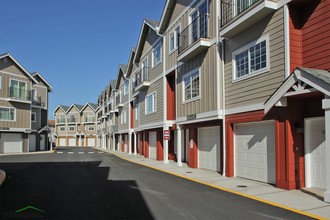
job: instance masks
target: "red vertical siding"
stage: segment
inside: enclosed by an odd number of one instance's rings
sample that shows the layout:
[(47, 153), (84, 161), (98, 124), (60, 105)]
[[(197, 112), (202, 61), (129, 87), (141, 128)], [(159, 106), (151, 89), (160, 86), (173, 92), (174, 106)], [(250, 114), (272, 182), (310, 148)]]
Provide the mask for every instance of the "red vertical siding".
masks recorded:
[(189, 141), (188, 145), (189, 149), (188, 151), (189, 153), (189, 157), (188, 166), (192, 168), (198, 168), (198, 148), (197, 144), (198, 139), (197, 134), (198, 136), (197, 128), (190, 128), (189, 131)]
[(175, 75), (173, 74), (171, 75), (166, 77), (167, 81), (166, 85), (167, 99), (167, 110), (166, 108), (167, 114), (167, 120), (175, 120), (176, 116), (176, 112), (175, 89)]
[(161, 130), (157, 131), (157, 136), (156, 149), (157, 147), (156, 152), (157, 152), (156, 156), (156, 160), (162, 161), (163, 159), (164, 161), (164, 157), (163, 142), (163, 132), (164, 131)]
[(147, 132), (145, 132), (144, 147), (144, 154), (145, 158), (149, 158), (149, 133)]
[(130, 128), (134, 128), (134, 109), (133, 102), (131, 102), (130, 105)]
[(289, 8), (290, 12), (289, 21), (289, 28), (290, 48), (290, 72), (291, 74), (294, 70), (294, 69), (300, 66), (302, 66), (302, 32), (300, 28), (300, 18), (299, 13), (294, 6), (290, 6)]

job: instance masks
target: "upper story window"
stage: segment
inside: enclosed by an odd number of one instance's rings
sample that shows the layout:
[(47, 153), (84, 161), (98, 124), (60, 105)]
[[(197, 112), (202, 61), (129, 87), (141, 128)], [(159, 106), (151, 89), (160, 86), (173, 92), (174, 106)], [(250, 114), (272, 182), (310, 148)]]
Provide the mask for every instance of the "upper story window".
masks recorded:
[(193, 100), (199, 98), (200, 94), (200, 70), (198, 69), (196, 69), (191, 72), (183, 76), (183, 80), (184, 86), (183, 84), (184, 96), (183, 94), (184, 100), (182, 101), (188, 101)]
[(142, 82), (143, 81), (149, 80), (148, 79), (148, 57), (144, 58), (144, 59), (141, 64)]
[(138, 120), (140, 117), (140, 104), (139, 103), (135, 103), (135, 120)]
[(236, 14), (239, 14), (248, 8), (254, 3), (259, 0), (236, 0)]
[(154, 91), (154, 93), (147, 95), (145, 99), (145, 114), (149, 114), (155, 112), (156, 112), (156, 94)]
[(171, 53), (175, 51), (179, 46), (179, 40), (180, 30), (180, 26), (177, 27), (170, 33), (169, 38), (169, 53)]
[(14, 80), (16, 79), (11, 79), (10, 82), (10, 97), (22, 99), (26, 99), (27, 97), (27, 89), (26, 82), (22, 81)]
[(0, 121), (14, 121), (16, 120), (15, 116), (16, 118), (16, 110), (15, 108), (1, 107), (0, 108)]
[(192, 34), (191, 32), (192, 42), (194, 42), (200, 38), (208, 38), (208, 8), (207, 1), (205, 1), (200, 5), (199, 5), (197, 9), (190, 15), (191, 19), (191, 28)]
[(152, 54), (153, 56), (153, 67), (160, 63), (161, 61), (161, 43), (158, 43), (154, 49)]
[(75, 127), (74, 126), (70, 126), (69, 129), (70, 132), (74, 132), (75, 131)]
[(125, 80), (124, 87), (124, 95), (127, 95), (128, 94), (129, 86), (129, 80)]
[(126, 111), (122, 111), (121, 114), (121, 124), (126, 124), (127, 120), (126, 117), (127, 119), (127, 111), (125, 110)]
[(87, 118), (86, 116), (86, 121), (89, 122), (94, 122), (95, 115), (93, 114), (95, 113), (88, 113)]
[(250, 76), (268, 71), (269, 65), (268, 66), (269, 61), (268, 36), (261, 38), (258, 40), (249, 44), (238, 50), (234, 51), (232, 55), (233, 63), (233, 80), (248, 78)]
[(96, 128), (92, 125), (91, 125), (89, 126), (88, 127), (88, 131), (94, 131), (95, 129)]
[(36, 114), (37, 113), (33, 112), (31, 114), (31, 122), (36, 122)]
[(68, 119), (70, 123), (76, 122), (75, 121), (75, 115), (74, 114), (70, 114), (69, 117), (69, 119)]
[(66, 127), (62, 126), (60, 128), (59, 126), (60, 132), (65, 132), (65, 128)]

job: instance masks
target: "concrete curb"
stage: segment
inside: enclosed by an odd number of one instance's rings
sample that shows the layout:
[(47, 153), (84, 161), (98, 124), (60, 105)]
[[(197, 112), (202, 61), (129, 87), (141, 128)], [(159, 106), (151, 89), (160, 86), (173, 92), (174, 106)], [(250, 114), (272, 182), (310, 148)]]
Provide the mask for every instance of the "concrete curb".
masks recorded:
[(6, 173), (2, 170), (0, 170), (0, 187), (5, 180), (6, 178)]

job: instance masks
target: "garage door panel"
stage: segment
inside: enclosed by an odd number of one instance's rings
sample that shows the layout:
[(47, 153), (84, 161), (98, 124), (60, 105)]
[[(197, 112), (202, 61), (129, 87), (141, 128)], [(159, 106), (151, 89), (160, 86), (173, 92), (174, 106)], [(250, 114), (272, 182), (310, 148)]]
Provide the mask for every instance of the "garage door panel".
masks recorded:
[(1, 134), (0, 145), (0, 152), (7, 153), (21, 153), (22, 151), (23, 146), (22, 135), (20, 134), (9, 134), (3, 133)]
[(88, 138), (87, 141), (87, 146), (94, 147), (95, 147), (95, 139), (91, 138)]
[(235, 124), (235, 166), (236, 176), (242, 177), (269, 183), (275, 183), (275, 153), (274, 122), (260, 122), (262, 123), (239, 124)]
[(74, 138), (69, 138), (69, 146), (76, 146), (76, 139)]
[(198, 144), (199, 156), (198, 154), (199, 160), (199, 168), (202, 168), (217, 171), (219, 170), (220, 146), (220, 127), (205, 127), (203, 128), (199, 128), (198, 131)]
[(60, 146), (66, 146), (66, 139), (65, 138), (61, 138), (60, 141)]

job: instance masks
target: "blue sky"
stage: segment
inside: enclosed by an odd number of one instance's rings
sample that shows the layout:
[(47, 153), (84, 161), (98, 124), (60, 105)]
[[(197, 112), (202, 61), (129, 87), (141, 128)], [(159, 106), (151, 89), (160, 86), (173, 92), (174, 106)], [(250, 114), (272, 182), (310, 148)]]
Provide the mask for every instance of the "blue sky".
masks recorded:
[(128, 62), (129, 55), (131, 48), (136, 46), (143, 19), (148, 18), (159, 20), (166, 0), (32, 0), (1, 0), (0, 27), (0, 53), (10, 52), (29, 72), (39, 71), (53, 87), (53, 93), (50, 92), (49, 115), (51, 119), (54, 110), (58, 104), (70, 105), (74, 103), (81, 104), (88, 102), (96, 102), (98, 96), (108, 83), (110, 79), (115, 79), (119, 64)]

